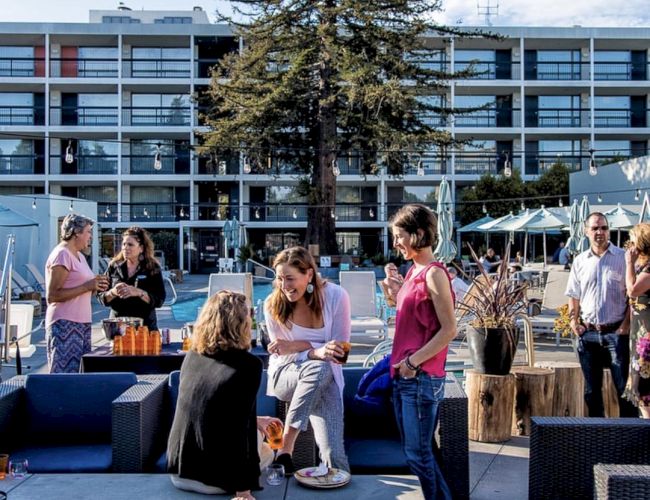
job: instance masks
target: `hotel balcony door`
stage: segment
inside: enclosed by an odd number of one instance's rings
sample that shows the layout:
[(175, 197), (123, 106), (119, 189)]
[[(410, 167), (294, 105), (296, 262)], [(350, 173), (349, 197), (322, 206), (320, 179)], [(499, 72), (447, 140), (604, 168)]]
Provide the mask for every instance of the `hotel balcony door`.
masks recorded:
[(198, 230), (198, 248), (199, 252), (198, 259), (198, 272), (207, 274), (217, 272), (218, 268), (218, 261), (220, 254), (221, 232), (214, 230)]

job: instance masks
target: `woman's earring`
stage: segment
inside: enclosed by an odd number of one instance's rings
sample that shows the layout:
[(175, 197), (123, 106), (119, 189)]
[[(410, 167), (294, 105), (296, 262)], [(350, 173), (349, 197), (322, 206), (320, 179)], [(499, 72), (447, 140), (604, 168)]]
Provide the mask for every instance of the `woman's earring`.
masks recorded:
[(312, 283), (310, 282), (309, 282), (306, 288), (306, 292), (310, 294), (314, 292), (314, 287)]

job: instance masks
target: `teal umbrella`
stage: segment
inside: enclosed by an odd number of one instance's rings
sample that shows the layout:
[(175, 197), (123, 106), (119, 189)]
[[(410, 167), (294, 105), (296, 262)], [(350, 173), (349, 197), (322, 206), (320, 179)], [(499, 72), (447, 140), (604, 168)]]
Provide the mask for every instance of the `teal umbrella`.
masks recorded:
[(456, 245), (452, 242), (453, 222), (453, 216), (452, 212), (453, 204), (447, 177), (443, 176), (440, 184), (437, 207), (438, 219), (438, 226), (437, 230), (438, 240), (438, 244), (434, 252), (434, 256), (440, 261), (444, 263), (448, 263), (452, 261), (457, 252)]
[(614, 229), (617, 230), (617, 245), (620, 245), (620, 240), (621, 230), (631, 229), (635, 225), (639, 218), (639, 214), (630, 210), (623, 208), (620, 202), (616, 207), (604, 213), (607, 219), (610, 229)]
[(578, 245), (578, 253), (588, 250), (590, 246), (589, 240), (584, 230), (585, 224), (589, 216), (590, 212), (590, 207), (588, 197), (584, 195), (579, 210), (579, 220), (581, 224), (581, 234), (580, 239)]
[(648, 222), (650, 222), (650, 200), (648, 196), (648, 195), (647, 191), (644, 196), (644, 198), (639, 216), (639, 223)]
[(235, 249), (240, 246), (240, 227), (239, 223), (237, 219), (233, 218), (231, 221), (229, 239), (229, 248)]
[(569, 225), (569, 232), (570, 230), (569, 238), (566, 243), (567, 251), (572, 255), (577, 255), (579, 252), (579, 244), (583, 231), (583, 224), (579, 221), (580, 213), (580, 207), (576, 198), (570, 208)]
[(482, 231), (477, 227), (489, 222), (495, 220), (491, 216), (487, 215), (479, 219), (470, 223), (456, 230), (461, 233), (468, 232), (475, 232)]

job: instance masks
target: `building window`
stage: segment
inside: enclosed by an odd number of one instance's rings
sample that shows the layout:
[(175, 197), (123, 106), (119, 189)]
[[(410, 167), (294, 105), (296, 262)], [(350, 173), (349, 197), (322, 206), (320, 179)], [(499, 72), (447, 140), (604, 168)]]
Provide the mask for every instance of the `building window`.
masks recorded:
[(95, 78), (108, 77), (117, 77), (118, 72), (117, 67), (118, 51), (117, 47), (78, 47), (77, 76), (82, 77), (91, 77)]
[(102, 16), (102, 23), (113, 24), (140, 24), (141, 20), (129, 17), (130, 16)]
[(34, 47), (0, 46), (0, 76), (34, 76), (35, 71), (34, 54)]
[(594, 79), (599, 80), (631, 80), (631, 51), (618, 51), (600, 50), (594, 52)]

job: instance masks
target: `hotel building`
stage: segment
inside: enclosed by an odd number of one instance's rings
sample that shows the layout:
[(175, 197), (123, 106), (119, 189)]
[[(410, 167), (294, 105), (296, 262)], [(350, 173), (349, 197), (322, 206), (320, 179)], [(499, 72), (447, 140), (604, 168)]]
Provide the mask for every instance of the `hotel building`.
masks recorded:
[[(226, 220), (235, 218), (243, 225), (261, 260), (285, 246), (302, 243), (306, 225), (306, 201), (295, 192), (297, 180), (290, 166), (272, 163), (273, 176), (248, 170), (241, 158), (200, 157), (193, 148), (199, 143), (195, 132), (203, 126), (197, 98), (209, 85), (210, 67), (223, 55), (240, 47), (227, 25), (210, 24), (207, 14), (199, 6), (190, 11), (132, 11), (124, 7), (114, 11), (90, 11), (90, 23), (0, 23), (0, 194), (60, 195), (97, 201), (104, 251), (111, 256), (120, 230), (136, 223), (155, 233), (165, 231), (177, 240), (178, 256), (167, 256), (167, 264), (198, 272), (213, 272), (224, 253), (223, 230)], [(597, 163), (646, 155), (650, 136), (648, 117), (650, 28), (497, 28), (503, 39), (427, 39), (436, 52), (421, 64), (456, 71), (473, 64), (476, 74), (472, 79), (456, 81), (445, 94), (425, 97), (451, 108), (483, 108), (457, 117), (430, 116), (431, 123), (449, 129), (457, 139), (471, 139), (473, 144), (450, 150), (433, 151), (413, 160), (400, 180), (385, 174), (362, 177), (355, 157), (338, 159), (336, 224), (341, 253), (359, 257), (388, 251), (387, 217), (407, 200), (434, 203), (442, 175), (449, 179), (460, 211), (460, 190), (487, 172), (500, 175), (507, 165), (519, 170), (525, 180), (532, 180), (559, 158), (574, 171), (587, 169), (592, 155)], [(618, 194), (619, 201), (630, 202), (633, 192)]]

